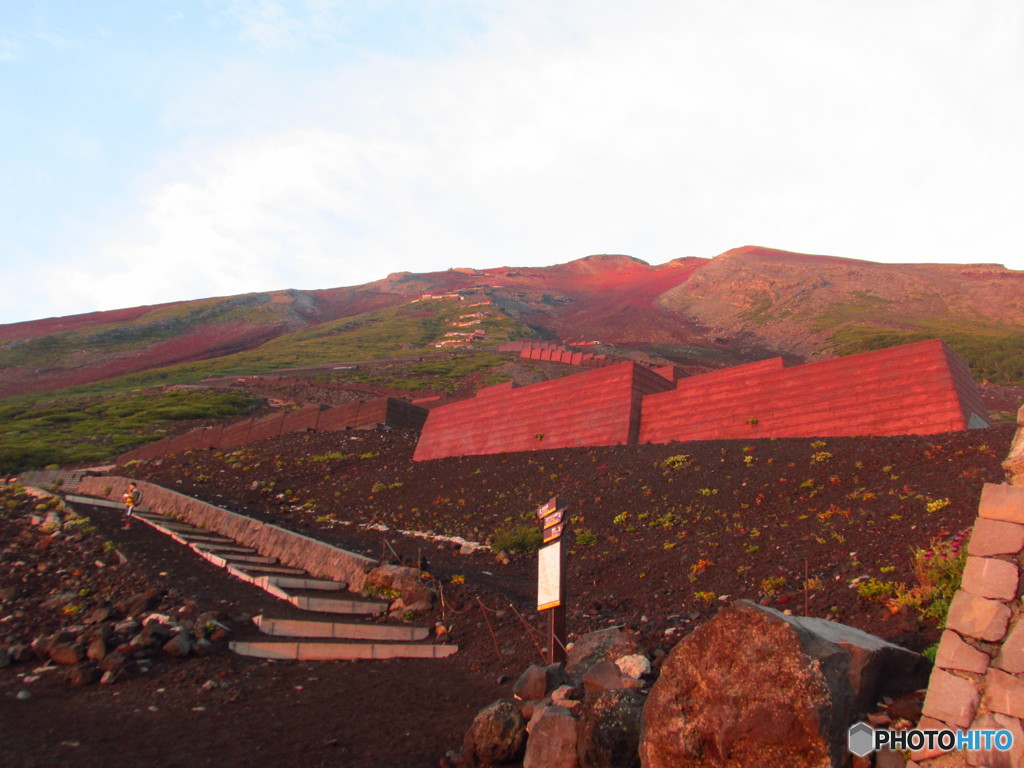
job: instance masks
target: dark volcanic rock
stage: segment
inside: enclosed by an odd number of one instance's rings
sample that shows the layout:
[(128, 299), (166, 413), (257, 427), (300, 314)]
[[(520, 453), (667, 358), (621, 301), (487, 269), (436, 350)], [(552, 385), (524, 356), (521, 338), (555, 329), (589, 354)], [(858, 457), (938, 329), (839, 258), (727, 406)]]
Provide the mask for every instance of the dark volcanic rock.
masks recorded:
[(637, 692), (624, 689), (618, 689), (586, 695), (579, 712), (577, 750), (580, 766), (584, 768), (640, 768), (639, 746), (644, 698)]
[(73, 643), (56, 643), (50, 646), (48, 650), (48, 656), (50, 660), (57, 664), (68, 666), (76, 665), (87, 657), (85, 647), (82, 643), (75, 642)]
[(514, 702), (507, 699), (501, 699), (484, 708), (478, 713), (465, 736), (464, 743), (464, 753), (470, 765), (480, 768), (505, 765), (516, 762), (521, 758), (526, 740), (525, 722)]
[(168, 654), (175, 657), (184, 657), (189, 655), (192, 650), (193, 644), (187, 632), (181, 631), (169, 640), (163, 646), (163, 651)]
[(130, 598), (119, 603), (115, 606), (115, 610), (121, 614), (132, 617), (137, 618), (142, 614), (154, 608), (160, 601), (160, 593), (154, 589), (150, 589), (145, 592), (137, 594)]
[(66, 679), (71, 685), (78, 686), (88, 685), (93, 683), (100, 679), (101, 673), (94, 663), (88, 663), (79, 664), (69, 669), (66, 675)]

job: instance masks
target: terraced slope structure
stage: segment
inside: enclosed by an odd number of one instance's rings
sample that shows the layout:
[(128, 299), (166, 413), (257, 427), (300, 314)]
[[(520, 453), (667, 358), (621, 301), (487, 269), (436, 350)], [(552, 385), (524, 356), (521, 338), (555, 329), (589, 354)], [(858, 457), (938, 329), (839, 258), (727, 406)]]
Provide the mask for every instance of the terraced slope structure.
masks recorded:
[(764, 437), (824, 437), (831, 436), (927, 434), (991, 426), (987, 412), (965, 362), (940, 339), (789, 368), (780, 357), (677, 380), (672, 366), (651, 370), (634, 363), (623, 363), (517, 389), (510, 383), (481, 390), (474, 399), (435, 408), (429, 415), (415, 453), (414, 460), (565, 447)]
[(116, 463), (123, 465), (130, 461), (147, 460), (188, 450), (225, 449), (239, 447), (258, 440), (298, 431), (342, 431), (352, 429), (370, 429), (382, 426), (417, 429), (423, 426), (427, 413), (425, 409), (411, 403), (394, 398), (378, 398), (367, 402), (356, 402), (330, 409), (316, 405), (257, 418), (252, 418), (212, 428), (198, 428), (182, 435), (157, 441), (140, 447), (119, 456)]
[(640, 427), (641, 402), (645, 395), (670, 390), (674, 381), (631, 361), (561, 378), (518, 388), (512, 382), (481, 389), (475, 398), (438, 407), (429, 413), (413, 458), (418, 461), (453, 456), (586, 446), (604, 446), (636, 443)]
[(965, 362), (941, 340), (933, 340), (789, 368), (778, 358), (679, 380), (676, 390), (644, 399), (640, 442), (661, 443), (686, 440), (877, 435), (929, 434), (990, 426), (989, 416)]

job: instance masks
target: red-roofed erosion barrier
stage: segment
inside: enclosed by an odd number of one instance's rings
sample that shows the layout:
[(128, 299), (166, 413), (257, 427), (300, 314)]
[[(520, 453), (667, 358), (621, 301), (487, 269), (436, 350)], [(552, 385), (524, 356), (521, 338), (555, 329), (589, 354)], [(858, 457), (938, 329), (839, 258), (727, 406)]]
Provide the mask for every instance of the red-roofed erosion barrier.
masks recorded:
[(121, 465), (133, 460), (148, 460), (187, 450), (226, 449), (242, 446), (258, 440), (298, 431), (337, 431), (374, 428), (380, 425), (417, 429), (423, 426), (427, 412), (424, 408), (396, 398), (384, 397), (365, 402), (355, 402), (332, 408), (315, 405), (256, 418), (252, 418), (224, 426), (195, 429), (174, 438), (167, 438), (137, 448), (118, 457), (117, 463)]
[(780, 357), (677, 380), (673, 367), (651, 370), (630, 361), (520, 388), (508, 383), (480, 390), (473, 399), (433, 408), (427, 418), (413, 459), (417, 460), (565, 447), (767, 437), (815, 437), (869, 435), (929, 434), (990, 425), (986, 409), (965, 362), (939, 339), (788, 368)]
[(640, 443), (661, 443), (686, 440), (874, 435), (928, 434), (990, 426), (987, 411), (965, 362), (941, 340), (932, 340), (788, 368), (777, 358), (682, 379), (673, 391), (644, 398)]
[(602, 446), (636, 443), (640, 427), (641, 402), (645, 395), (669, 390), (674, 383), (659, 373), (632, 362), (626, 362), (519, 388), (509, 383), (481, 389), (474, 398), (434, 408), (429, 413), (414, 455), (415, 461), (461, 455), (471, 455), (580, 446)]

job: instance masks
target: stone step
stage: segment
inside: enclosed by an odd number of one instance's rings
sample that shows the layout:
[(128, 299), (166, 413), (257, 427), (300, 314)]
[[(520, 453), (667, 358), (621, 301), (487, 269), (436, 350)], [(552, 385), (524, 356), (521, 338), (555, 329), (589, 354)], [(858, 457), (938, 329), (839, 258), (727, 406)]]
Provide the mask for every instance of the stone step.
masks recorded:
[(351, 614), (366, 615), (386, 613), (390, 604), (383, 601), (308, 596), (304, 595), (291, 595), (283, 598), (299, 609), (312, 612), (338, 614)]
[(281, 564), (278, 558), (267, 555), (249, 555), (236, 552), (222, 552), (215, 555), (222, 557), (229, 562), (236, 563), (251, 563), (255, 565), (272, 565), (275, 563)]
[(323, 590), (309, 590), (314, 594), (306, 594), (301, 590), (283, 588), (277, 578), (264, 580), (254, 579), (250, 582), (264, 589), (267, 593), (287, 602), (302, 610), (318, 613), (368, 615), (387, 613), (390, 603), (386, 601), (335, 596), (336, 595), (324, 596), (316, 593)]
[[(64, 497), (67, 502), (74, 503), (78, 503), (93, 506), (124, 510), (126, 506), (121, 502), (113, 501), (101, 498), (78, 495), (79, 494), (66, 494)], [(135, 515), (140, 517), (140, 513), (149, 510), (149, 506), (141, 505), (135, 508)]]
[(231, 650), (240, 655), (267, 659), (320, 661), (332, 660), (391, 659), (402, 658), (443, 658), (453, 655), (459, 648), (454, 645), (445, 645), (398, 643), (391, 644), (336, 641), (285, 641), (267, 640), (263, 641), (234, 641), (230, 643)]
[(135, 515), (138, 517), (147, 521), (155, 524), (167, 530), (177, 533), (184, 533), (207, 534), (205, 530), (189, 524), (180, 522), (158, 515)]
[[(235, 540), (215, 534), (183, 533), (162, 529), (169, 535), (177, 541), (184, 544), (202, 543), (232, 545), (236, 544)], [(163, 527), (157, 524), (152, 524), (159, 529)]]
[(227, 552), (207, 553), (200, 553), (212, 562), (223, 562), (223, 567), (229, 564), (240, 565), (244, 566), (251, 565), (279, 565), (279, 561), (273, 557), (260, 555), (238, 554)]
[(291, 589), (298, 590), (341, 591), (347, 589), (347, 583), (322, 579), (305, 578), (288, 576), (266, 576), (268, 577), (261, 577), (266, 579), (268, 585), (273, 585), (285, 590)]
[(362, 640), (405, 641), (417, 641), (426, 639), (430, 633), (426, 627), (350, 622), (339, 622), (296, 619), (281, 619), (262, 616), (255, 616), (252, 620), (264, 634), (282, 637), (324, 638)]
[(258, 563), (228, 563), (225, 561), (224, 567), (232, 573), (237, 570), (241, 571), (250, 577), (255, 577), (255, 575), (262, 575), (268, 573), (280, 573), (284, 575), (310, 575), (301, 568), (294, 568), (290, 565), (261, 565)]
[(241, 554), (258, 554), (255, 548), (238, 545), (217, 544), (200, 542), (191, 544), (189, 547), (198, 553), (209, 552), (216, 554), (232, 553)]
[(213, 533), (209, 533), (202, 529), (184, 524), (176, 523), (160, 515), (148, 514), (136, 514), (135, 517), (168, 536), (179, 543), (187, 545), (197, 542), (212, 544), (232, 545), (237, 544), (232, 539)]

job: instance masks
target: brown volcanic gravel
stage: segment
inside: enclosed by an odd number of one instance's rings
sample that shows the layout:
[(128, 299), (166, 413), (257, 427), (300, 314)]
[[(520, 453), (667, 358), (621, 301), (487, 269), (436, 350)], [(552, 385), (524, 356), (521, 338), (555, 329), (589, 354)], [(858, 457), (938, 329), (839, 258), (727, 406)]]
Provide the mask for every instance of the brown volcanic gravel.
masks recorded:
[[(398, 431), (288, 435), (224, 454), (203, 451), (132, 466), (124, 472), (376, 557), (394, 550), (406, 558), (422, 557), (446, 599), (422, 624), (444, 619), (461, 649), (449, 660), (314, 664), (240, 659), (224, 651), (202, 659), (167, 662), (115, 686), (71, 688), (46, 673), (29, 685), (30, 664), (0, 669), (0, 752), (8, 765), (83, 766), (119, 764), (262, 766), (435, 766), (446, 749), (457, 745), (477, 709), (510, 691), (508, 681), (539, 655), (525, 624), (543, 626), (534, 608), (536, 557), (514, 553), (506, 564), (486, 550), (463, 556), (454, 545), (400, 534), (396, 529), (428, 531), (484, 542), (498, 530), (535, 523), (533, 509), (555, 494), (573, 518), (568, 569), (570, 635), (614, 625), (627, 625), (649, 649), (668, 648), (730, 598), (758, 599), (781, 609), (842, 621), (919, 650), (937, 641), (936, 624), (858, 597), (849, 583), (860, 575), (910, 582), (911, 549), (960, 534), (973, 523), (983, 482), (1003, 482), (999, 464), (1009, 448), (1012, 425), (961, 433), (885, 438), (767, 439), (564, 450), (412, 463), (415, 435)], [(272, 606), (264, 594), (232, 580), (149, 529), (121, 531), (116, 510), (88, 510), (101, 535), (115, 542), (149, 581), (230, 613), (240, 634), (251, 632), (244, 619)], [(821, 586), (805, 592), (805, 574)], [(386, 532), (359, 527), (371, 523), (389, 526)], [(33, 693), (27, 701), (14, 698), (21, 688)], [(219, 682), (211, 691), (200, 687), (208, 678)]]

